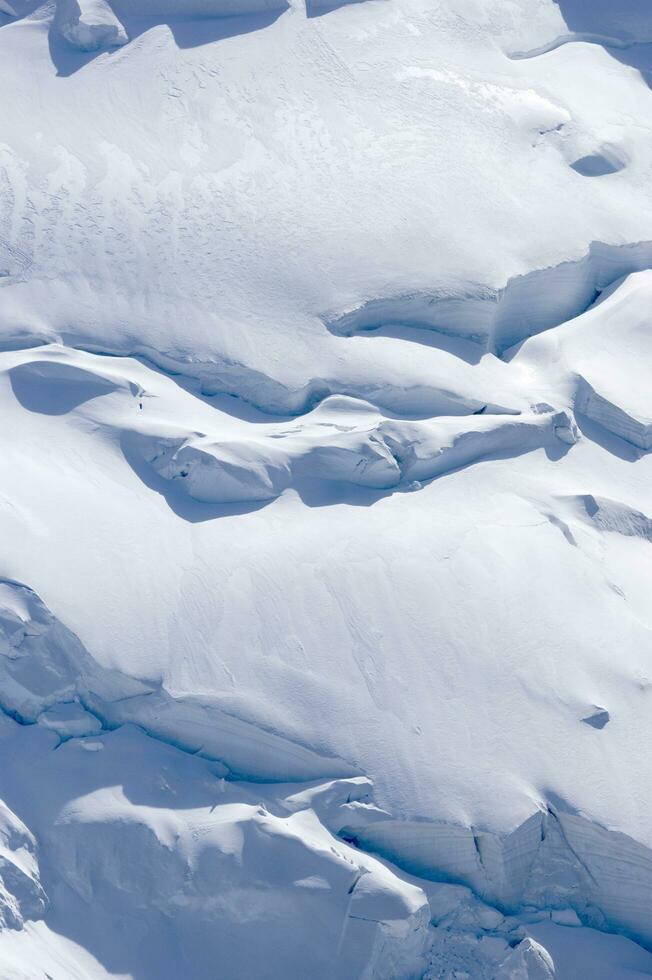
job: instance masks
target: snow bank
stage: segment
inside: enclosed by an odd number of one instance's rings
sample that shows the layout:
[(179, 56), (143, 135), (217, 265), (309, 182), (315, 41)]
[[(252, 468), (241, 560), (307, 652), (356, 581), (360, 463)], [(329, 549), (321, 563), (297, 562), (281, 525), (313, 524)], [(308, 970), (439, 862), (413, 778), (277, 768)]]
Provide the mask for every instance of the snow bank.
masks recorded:
[(208, 437), (193, 437), (179, 441), (144, 439), (138, 449), (158, 474), (176, 482), (194, 499), (210, 503), (270, 500), (305, 478), (347, 483), (372, 489), (389, 490), (403, 484), (421, 482), (498, 454), (513, 456), (542, 447), (554, 449), (555, 441), (571, 446), (577, 438), (574, 422), (566, 413), (531, 413), (506, 422), (502, 416), (478, 415), (462, 421), (455, 419), (421, 422), (378, 421), (368, 429), (369, 418), (350, 418), (345, 410), (337, 412), (338, 422), (317, 422), (332, 409), (326, 402), (321, 411), (303, 421), (251, 442), (212, 443)]

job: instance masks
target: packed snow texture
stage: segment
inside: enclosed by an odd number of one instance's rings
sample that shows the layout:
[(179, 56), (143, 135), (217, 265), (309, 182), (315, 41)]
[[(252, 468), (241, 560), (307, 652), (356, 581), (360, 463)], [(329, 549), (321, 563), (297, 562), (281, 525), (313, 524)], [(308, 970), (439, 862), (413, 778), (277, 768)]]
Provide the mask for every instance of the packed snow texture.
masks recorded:
[(0, 0), (0, 537), (0, 980), (322, 978), (385, 980), (614, 980), (652, 975), (652, 667), (652, 460), (652, 224), (647, 203), (652, 165), (652, 7), (644, 0), (52, 0)]

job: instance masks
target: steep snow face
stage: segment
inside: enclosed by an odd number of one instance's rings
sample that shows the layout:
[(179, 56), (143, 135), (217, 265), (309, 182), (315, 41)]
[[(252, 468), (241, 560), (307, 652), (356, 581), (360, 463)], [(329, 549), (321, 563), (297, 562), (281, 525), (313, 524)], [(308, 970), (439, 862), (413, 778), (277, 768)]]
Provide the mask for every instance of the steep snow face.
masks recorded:
[(0, 738), (0, 977), (303, 977), (407, 977), (568, 978), (649, 974), (652, 942), (652, 827), (650, 819), (651, 656), (652, 226), (649, 210), (652, 13), (644, 0), (366, 0), (358, 3), (270, 0), (0, 0), (0, 539)]

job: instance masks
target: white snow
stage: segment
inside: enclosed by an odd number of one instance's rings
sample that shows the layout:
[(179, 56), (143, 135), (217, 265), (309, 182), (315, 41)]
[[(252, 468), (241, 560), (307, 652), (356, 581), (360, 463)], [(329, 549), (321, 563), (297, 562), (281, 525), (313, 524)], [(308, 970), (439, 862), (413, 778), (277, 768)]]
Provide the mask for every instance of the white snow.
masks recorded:
[(94, 51), (105, 46), (110, 47), (126, 44), (128, 40), (127, 34), (113, 12), (107, 0), (57, 0), (57, 5), (54, 26), (69, 43), (83, 51)]
[(0, 4), (0, 980), (334, 977), (516, 980), (635, 977), (652, 974), (651, 673), (652, 226), (649, 207), (652, 12), (645, 0), (305, 0), (17, 0)]

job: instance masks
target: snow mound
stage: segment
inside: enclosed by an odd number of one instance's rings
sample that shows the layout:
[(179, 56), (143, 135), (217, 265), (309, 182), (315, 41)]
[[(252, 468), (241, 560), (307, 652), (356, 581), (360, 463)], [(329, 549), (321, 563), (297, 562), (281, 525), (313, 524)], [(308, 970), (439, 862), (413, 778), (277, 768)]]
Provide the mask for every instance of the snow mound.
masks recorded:
[(55, 27), (70, 44), (82, 51), (93, 51), (107, 47), (116, 47), (126, 44), (128, 39), (125, 29), (113, 12), (108, 0), (57, 0)]
[[(287, 434), (280, 429), (255, 443), (212, 443), (204, 437), (195, 437), (180, 442), (157, 442), (141, 451), (158, 474), (170, 480), (178, 480), (189, 495), (200, 501), (211, 503), (272, 499), (305, 478), (348, 483), (377, 490), (392, 489), (405, 482), (415, 484), (496, 454), (515, 455), (545, 446), (554, 449), (555, 437), (563, 443), (572, 444), (576, 441), (574, 424), (566, 413), (520, 416), (517, 421), (505, 422), (485, 415), (472, 417), (472, 423), (449, 420), (434, 422), (402, 422), (379, 421), (372, 429), (358, 428), (346, 423), (346, 416), (338, 412), (339, 423), (317, 422), (307, 418), (303, 425), (288, 426)], [(319, 419), (327, 413), (328, 406), (324, 405)]]

